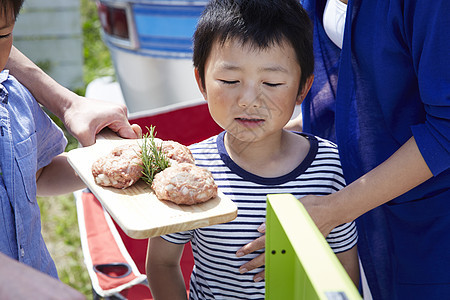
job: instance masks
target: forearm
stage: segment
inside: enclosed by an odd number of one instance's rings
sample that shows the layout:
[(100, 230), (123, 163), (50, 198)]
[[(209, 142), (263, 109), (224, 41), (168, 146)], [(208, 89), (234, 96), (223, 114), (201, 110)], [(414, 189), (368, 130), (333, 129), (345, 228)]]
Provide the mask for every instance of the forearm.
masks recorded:
[[(27, 87), (39, 103), (46, 107), (58, 117), (64, 120), (64, 113), (67, 108), (71, 106), (71, 101), (75, 99), (76, 94), (65, 88), (59, 84), (36, 65), (18, 50), (13, 46), (8, 61), (5, 68), (10, 70), (11, 74), (19, 80), (23, 85)], [(69, 97), (66, 96), (70, 94), (74, 94)]]
[(88, 146), (95, 143), (95, 137), (103, 128), (108, 127), (120, 136), (124, 138), (137, 138), (137, 132), (130, 125), (127, 118), (127, 107), (123, 104), (118, 104), (101, 100), (87, 99), (76, 94), (59, 84), (39, 68), (18, 50), (13, 47), (6, 66), (10, 71), (22, 84), (26, 86), (40, 104), (44, 106), (62, 120), (67, 130), (84, 146)]
[(49, 196), (65, 194), (84, 188), (86, 186), (73, 169), (68, 162), (66, 153), (62, 153), (54, 158), (50, 164), (40, 170), (37, 175), (37, 196)]
[(351, 221), (374, 208), (379, 206), (403, 194), (427, 180), (433, 176), (418, 148), (414, 138), (411, 138), (397, 151), (388, 159), (380, 165), (345, 188), (332, 195), (333, 199), (333, 206), (337, 209), (338, 225), (342, 223)]
[(166, 241), (160, 237), (149, 238), (149, 242), (147, 252), (146, 271), (150, 289), (155, 300), (186, 300), (187, 298), (186, 289), (180, 265), (180, 259), (185, 245), (175, 244)]
[(150, 267), (147, 270), (147, 276), (149, 284), (150, 289), (155, 300), (170, 300), (187, 299), (186, 288), (184, 282), (183, 277), (180, 266), (169, 266), (157, 263), (152, 263)]
[(356, 287), (359, 287), (360, 274), (359, 270), (359, 266), (357, 250), (357, 246), (354, 246), (353, 248), (344, 252), (336, 254), (336, 255)]

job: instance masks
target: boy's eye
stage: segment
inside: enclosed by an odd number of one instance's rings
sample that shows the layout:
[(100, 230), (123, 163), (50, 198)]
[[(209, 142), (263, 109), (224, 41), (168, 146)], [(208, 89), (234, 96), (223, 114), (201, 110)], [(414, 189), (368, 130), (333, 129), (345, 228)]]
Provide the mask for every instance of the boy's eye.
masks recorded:
[(281, 83), (273, 83), (265, 82), (264, 84), (270, 87), (276, 87), (282, 85)]
[(7, 37), (11, 36), (11, 33), (4, 35), (0, 35), (0, 39), (9, 38)]
[(220, 80), (220, 82), (222, 82), (224, 84), (230, 85), (238, 83), (240, 81), (234, 80)]

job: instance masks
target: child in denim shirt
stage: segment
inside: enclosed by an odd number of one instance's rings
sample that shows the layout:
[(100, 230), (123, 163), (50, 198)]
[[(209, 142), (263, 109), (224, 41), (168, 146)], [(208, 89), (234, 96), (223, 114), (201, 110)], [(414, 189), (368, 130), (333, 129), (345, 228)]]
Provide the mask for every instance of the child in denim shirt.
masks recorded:
[(47, 196), (67, 193), (82, 188), (84, 184), (71, 168), (63, 152), (67, 143), (62, 131), (44, 112), (28, 90), (4, 69), (12, 47), (12, 33), (16, 18), (24, 0), (0, 0), (0, 66), (3, 71), (0, 74), (0, 205), (0, 251), (8, 256), (56, 278), (57, 271), (44, 242), (41, 231), (40, 211), (37, 202), (36, 196)]

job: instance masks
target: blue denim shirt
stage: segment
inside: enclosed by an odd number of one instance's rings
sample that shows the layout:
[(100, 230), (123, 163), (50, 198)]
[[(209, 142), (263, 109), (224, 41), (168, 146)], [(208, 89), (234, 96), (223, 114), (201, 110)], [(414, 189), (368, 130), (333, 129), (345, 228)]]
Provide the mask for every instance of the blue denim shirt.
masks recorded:
[(1, 171), (0, 182), (0, 251), (10, 257), (52, 276), (57, 278), (57, 271), (44, 242), (41, 232), (40, 212), (36, 197), (36, 171), (49, 164), (53, 157), (63, 152), (67, 143), (62, 131), (46, 114), (35, 100), (29, 91), (5, 70), (0, 73), (0, 167)]

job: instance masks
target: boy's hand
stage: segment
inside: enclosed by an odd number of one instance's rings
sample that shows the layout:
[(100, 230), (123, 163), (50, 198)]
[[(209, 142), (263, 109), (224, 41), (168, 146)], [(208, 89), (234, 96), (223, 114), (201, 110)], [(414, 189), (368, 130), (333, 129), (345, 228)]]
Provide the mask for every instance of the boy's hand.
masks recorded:
[[(236, 256), (239, 257), (246, 255), (258, 250), (266, 248), (265, 247), (265, 223), (262, 223), (258, 229), (259, 232), (264, 234), (264, 235), (258, 238), (239, 249), (236, 253)], [(265, 261), (265, 252), (252, 260), (241, 266), (239, 270), (241, 274), (262, 266), (264, 265)], [(259, 282), (265, 278), (265, 271), (262, 271), (257, 274), (253, 278), (255, 282)]]

